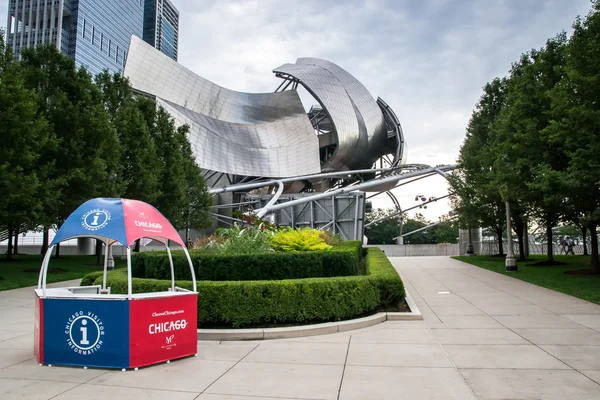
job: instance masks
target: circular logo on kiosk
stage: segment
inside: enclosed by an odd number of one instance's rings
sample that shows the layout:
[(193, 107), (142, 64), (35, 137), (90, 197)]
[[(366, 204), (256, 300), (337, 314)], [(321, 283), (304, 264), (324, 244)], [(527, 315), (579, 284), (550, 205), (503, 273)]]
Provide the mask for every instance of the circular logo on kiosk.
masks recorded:
[(105, 227), (111, 219), (111, 215), (109, 211), (105, 209), (94, 209), (85, 213), (82, 218), (82, 225), (84, 229), (91, 231), (96, 231)]
[(102, 337), (104, 334), (104, 327), (102, 321), (94, 314), (89, 311), (86, 315), (81, 311), (72, 315), (67, 322), (65, 333), (68, 334), (67, 343), (72, 350), (76, 353), (84, 355), (92, 354), (99, 350), (103, 344)]

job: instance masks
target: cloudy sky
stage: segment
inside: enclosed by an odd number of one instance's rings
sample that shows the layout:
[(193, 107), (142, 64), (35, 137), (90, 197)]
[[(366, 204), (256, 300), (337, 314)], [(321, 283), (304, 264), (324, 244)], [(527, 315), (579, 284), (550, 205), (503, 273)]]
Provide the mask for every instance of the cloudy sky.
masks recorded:
[[(300, 1), (249, 0), (231, 1), (172, 0), (180, 12), (179, 62), (200, 75), (218, 84), (237, 91), (272, 92), (280, 83), (271, 72), (273, 68), (301, 57), (319, 57), (337, 63), (359, 79), (375, 97), (380, 96), (393, 108), (401, 121), (409, 148), (408, 159), (409, 163), (446, 164), (455, 163), (469, 117), (485, 83), (498, 76), (504, 76), (522, 52), (543, 46), (546, 39), (570, 28), (576, 16), (587, 14), (590, 6), (589, 0), (380, 0), (353, 1), (306, 0)], [(441, 197), (447, 190), (442, 178), (430, 178), (396, 191), (404, 208), (413, 206), (415, 194)], [(447, 202), (440, 201), (426, 210), (426, 216), (432, 220), (449, 210)], [(5, 25), (7, 0), (0, 0), (0, 26)], [(389, 203), (380, 198), (374, 205), (386, 207)]]

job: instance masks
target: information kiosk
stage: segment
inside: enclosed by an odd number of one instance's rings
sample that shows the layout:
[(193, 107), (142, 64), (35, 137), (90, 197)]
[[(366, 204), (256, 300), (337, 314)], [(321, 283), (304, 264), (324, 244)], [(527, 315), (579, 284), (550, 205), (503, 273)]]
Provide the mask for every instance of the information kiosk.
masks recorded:
[[(180, 236), (167, 219), (155, 207), (140, 201), (116, 198), (96, 198), (86, 202), (73, 212), (58, 231), (44, 257), (36, 291), (34, 338), (34, 352), (39, 364), (128, 369), (137, 368), (197, 354), (197, 294), (195, 274), (189, 254)], [(46, 284), (49, 261), (54, 247), (64, 240), (90, 236), (106, 243), (102, 285), (77, 287), (48, 288)], [(131, 255), (131, 245), (140, 238), (149, 238), (165, 244), (171, 268), (171, 286), (167, 292), (135, 293), (132, 286)], [(115, 243), (120, 243), (126, 247), (127, 259), (127, 294), (111, 294), (107, 284), (108, 248)], [(193, 291), (175, 287), (174, 270), (169, 241), (177, 243), (183, 247), (191, 271)]]

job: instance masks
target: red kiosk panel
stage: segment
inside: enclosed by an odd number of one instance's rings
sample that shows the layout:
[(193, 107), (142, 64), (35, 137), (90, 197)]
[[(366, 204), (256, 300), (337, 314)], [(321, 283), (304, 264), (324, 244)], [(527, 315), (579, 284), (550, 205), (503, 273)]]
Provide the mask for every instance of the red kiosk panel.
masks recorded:
[(189, 294), (158, 298), (135, 299), (130, 301), (130, 369), (197, 354), (197, 292)]

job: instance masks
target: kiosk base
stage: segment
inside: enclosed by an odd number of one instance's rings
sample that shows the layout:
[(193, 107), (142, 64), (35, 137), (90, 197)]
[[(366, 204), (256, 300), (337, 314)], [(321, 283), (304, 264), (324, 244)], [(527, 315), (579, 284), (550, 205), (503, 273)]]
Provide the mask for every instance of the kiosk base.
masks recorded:
[(39, 364), (122, 369), (137, 368), (164, 362), (197, 354), (197, 292), (164, 292), (135, 295), (130, 299), (123, 295), (102, 295), (74, 294), (66, 288), (46, 290), (46, 298), (42, 297), (41, 289), (36, 289), (34, 333), (34, 352)]

